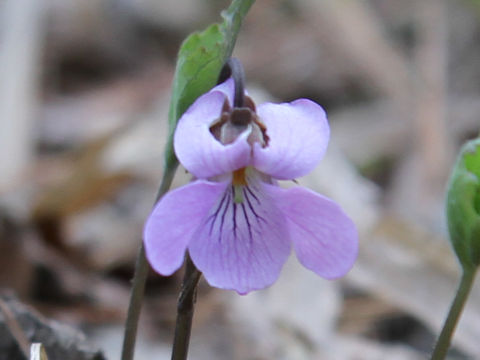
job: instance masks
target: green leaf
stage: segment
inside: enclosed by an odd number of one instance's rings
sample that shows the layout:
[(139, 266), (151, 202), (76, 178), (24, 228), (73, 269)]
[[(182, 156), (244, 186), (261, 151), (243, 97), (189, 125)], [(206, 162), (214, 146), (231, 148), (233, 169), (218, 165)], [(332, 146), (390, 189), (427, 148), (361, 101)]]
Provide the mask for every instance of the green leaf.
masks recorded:
[(165, 152), (166, 162), (166, 170), (175, 169), (178, 164), (173, 149), (173, 134), (179, 118), (198, 97), (209, 90), (215, 85), (222, 66), (231, 55), (243, 20), (255, 0), (233, 0), (229, 8), (222, 13), (223, 22), (219, 24), (213, 24), (203, 31), (191, 34), (182, 44), (179, 53), (172, 88), (172, 96), (169, 111), (169, 137)]
[(450, 238), (455, 251), (460, 262), (464, 268), (470, 268), (480, 266), (480, 138), (466, 143), (462, 148), (453, 170), (449, 183), (447, 193), (447, 216)]

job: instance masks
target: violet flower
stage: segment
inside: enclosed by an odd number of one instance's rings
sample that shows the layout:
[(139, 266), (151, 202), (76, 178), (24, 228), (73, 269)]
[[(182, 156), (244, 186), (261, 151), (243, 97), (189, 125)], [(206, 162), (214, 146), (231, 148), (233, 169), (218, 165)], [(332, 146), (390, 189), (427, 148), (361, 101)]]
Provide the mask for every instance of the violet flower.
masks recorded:
[(277, 186), (277, 180), (292, 180), (311, 172), (324, 155), (329, 138), (329, 128), (324, 110), (314, 102), (304, 99), (282, 104), (264, 103), (256, 109), (250, 98), (242, 93), (244, 105), (238, 108), (234, 80), (230, 78), (196, 100), (179, 120), (174, 137), (175, 152), (180, 162), (196, 178), (191, 183), (167, 193), (155, 207), (145, 225), (144, 238), (147, 257), (153, 268), (160, 274), (168, 276), (181, 267), (187, 249), (192, 260), (211, 286), (235, 290), (241, 294), (266, 287), (275, 282), (293, 247), (301, 264), (326, 279), (338, 278), (347, 273), (356, 259), (358, 244), (356, 228), (352, 221), (332, 200), (300, 186), (285, 189)]

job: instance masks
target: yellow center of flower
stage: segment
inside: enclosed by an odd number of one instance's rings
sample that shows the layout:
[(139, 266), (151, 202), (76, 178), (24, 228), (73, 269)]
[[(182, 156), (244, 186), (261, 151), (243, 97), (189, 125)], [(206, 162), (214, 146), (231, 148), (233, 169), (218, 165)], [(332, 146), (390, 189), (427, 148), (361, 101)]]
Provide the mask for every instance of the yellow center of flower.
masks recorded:
[(243, 186), (247, 185), (246, 176), (246, 168), (242, 168), (233, 172), (232, 183), (235, 186)]
[(235, 203), (242, 203), (243, 201), (243, 186), (247, 186), (246, 175), (246, 168), (242, 168), (233, 172), (232, 178), (232, 182), (234, 194), (234, 199)]

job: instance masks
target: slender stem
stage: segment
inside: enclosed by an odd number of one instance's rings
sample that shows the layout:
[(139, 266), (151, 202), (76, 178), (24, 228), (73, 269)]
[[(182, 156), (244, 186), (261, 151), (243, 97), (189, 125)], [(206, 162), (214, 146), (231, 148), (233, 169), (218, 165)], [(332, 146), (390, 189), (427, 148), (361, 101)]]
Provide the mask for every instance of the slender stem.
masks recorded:
[(245, 106), (245, 92), (244, 88), (245, 82), (245, 74), (241, 62), (236, 58), (230, 58), (224, 65), (221, 71), (218, 79), (217, 84), (219, 84), (225, 81), (230, 77), (232, 77), (234, 81), (234, 106), (239, 108)]
[(464, 269), (460, 283), (457, 292), (442, 330), (439, 336), (431, 357), (431, 360), (442, 360), (446, 357), (451, 341), (452, 337), (469, 294), (475, 279), (476, 272), (476, 268), (469, 269)]
[[(132, 287), (126, 321), (122, 350), (121, 360), (133, 360), (138, 324), (145, 288), (149, 267), (145, 252), (144, 246), (142, 241), (137, 257), (134, 276), (132, 282)], [(155, 202), (157, 202), (168, 190), (172, 182), (178, 163), (173, 161), (167, 168), (162, 179), (162, 181), (156, 196)]]
[(171, 360), (186, 360), (188, 352), (191, 329), (194, 310), (194, 306), (196, 299), (196, 288), (202, 273), (197, 269), (191, 260), (189, 255), (187, 253), (184, 279), (183, 280), (181, 292), (178, 300), (177, 311), (177, 315), (175, 333)]
[(141, 310), (141, 306), (143, 299), (146, 281), (149, 269), (144, 247), (143, 241), (138, 252), (135, 268), (134, 279), (133, 277), (130, 299), (125, 328), (122, 351), (122, 360), (129, 360), (133, 359), (139, 318)]

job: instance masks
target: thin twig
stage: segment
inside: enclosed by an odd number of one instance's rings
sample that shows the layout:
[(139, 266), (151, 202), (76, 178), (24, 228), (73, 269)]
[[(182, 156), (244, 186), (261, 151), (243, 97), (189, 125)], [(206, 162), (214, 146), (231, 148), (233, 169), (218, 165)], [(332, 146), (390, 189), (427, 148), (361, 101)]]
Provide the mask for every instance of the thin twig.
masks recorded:
[(29, 357), (30, 349), (30, 343), (23, 330), (22, 329), (10, 307), (3, 299), (0, 299), (0, 310), (3, 314), (5, 318), (5, 322), (11, 334), (14, 338), (26, 359), (30, 358)]
[[(148, 261), (147, 261), (143, 242), (142, 242), (138, 253), (135, 268), (135, 273), (132, 282), (132, 287), (124, 334), (121, 360), (132, 360), (134, 354), (136, 339), (139, 318), (144, 295), (146, 281), (149, 269)], [(167, 192), (171, 185), (178, 164), (174, 162), (166, 169), (162, 181), (156, 196), (155, 203)]]
[(415, 49), (414, 64), (415, 68), (414, 87), (414, 122), (415, 126), (414, 130), (417, 137), (419, 159), (421, 171), (419, 181), (420, 186), (417, 190), (421, 195), (416, 202), (417, 211), (428, 219), (439, 198), (443, 195), (445, 184), (448, 176), (450, 164), (453, 159), (452, 147), (449, 138), (447, 118), (447, 100), (448, 28), (448, 13), (446, 0), (423, 0), (415, 3), (415, 11), (418, 42)]
[(186, 360), (187, 358), (194, 310), (194, 306), (196, 299), (196, 290), (198, 282), (201, 276), (201, 272), (197, 269), (191, 260), (189, 255), (187, 254), (185, 262), (185, 273), (179, 298), (177, 308), (177, 315), (174, 341), (171, 360)]
[(44, 6), (41, 1), (31, 0), (6, 0), (1, 2), (2, 6), (2, 21), (0, 27), (2, 38), (0, 46), (0, 105), (0, 141), (2, 148), (0, 155), (0, 187), (14, 186), (15, 182), (23, 178), (28, 170), (32, 165), (34, 157), (35, 120), (38, 98), (37, 93), (40, 88), (40, 71), (43, 57), (44, 39), (47, 27), (45, 23)]

